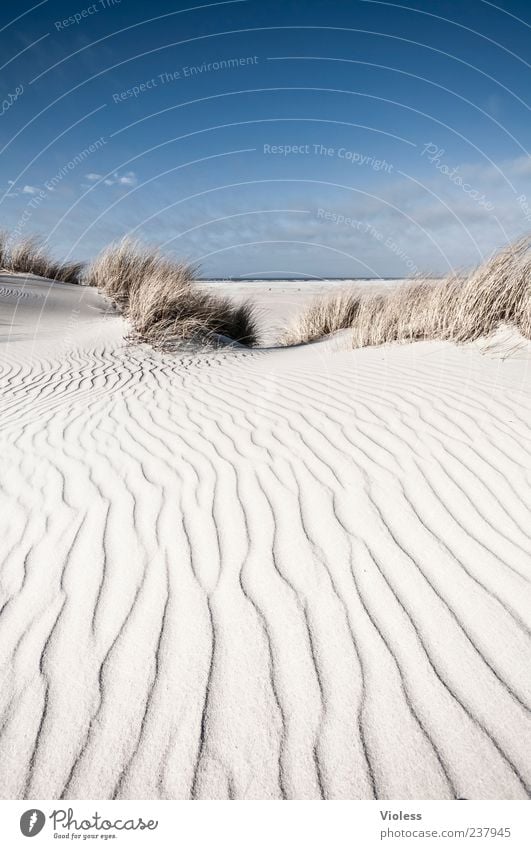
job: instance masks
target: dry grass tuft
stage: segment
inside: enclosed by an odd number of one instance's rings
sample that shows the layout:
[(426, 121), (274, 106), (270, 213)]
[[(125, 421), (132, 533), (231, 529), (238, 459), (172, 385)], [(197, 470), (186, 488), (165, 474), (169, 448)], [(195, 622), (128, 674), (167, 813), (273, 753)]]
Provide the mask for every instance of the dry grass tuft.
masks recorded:
[(30, 237), (23, 239), (11, 246), (7, 234), (3, 233), (0, 236), (0, 267), (2, 271), (16, 273), (32, 274), (48, 279), (64, 283), (77, 284), (81, 283), (84, 264), (76, 262), (65, 262), (57, 261), (49, 255), (38, 238)]
[(89, 267), (86, 278), (87, 285), (95, 286), (113, 301), (129, 320), (138, 338), (159, 348), (169, 348), (186, 341), (198, 342), (202, 344), (225, 342), (252, 346), (257, 343), (256, 323), (253, 307), (248, 303), (236, 306), (228, 297), (221, 297), (200, 288), (197, 282), (195, 269), (191, 265), (171, 261), (155, 250), (146, 248), (136, 242), (126, 239), (116, 245), (109, 246)]
[(462, 342), (471, 341), (490, 334), (502, 324), (515, 325), (525, 337), (531, 338), (531, 269), (530, 238), (526, 238), (504, 249), (466, 276), (453, 275), (443, 280), (421, 281), (404, 284), (386, 294), (369, 295), (344, 292), (331, 298), (321, 300), (311, 305), (284, 334), (281, 343), (285, 345), (304, 344), (344, 328), (352, 328), (352, 343), (354, 348), (395, 342), (440, 339)]
[(346, 291), (331, 297), (322, 297), (314, 300), (303, 313), (296, 317), (294, 323), (286, 329), (281, 340), (282, 345), (294, 345), (308, 343), (340, 330), (352, 327), (359, 313), (361, 298), (359, 294)]
[(139, 282), (158, 275), (171, 274), (174, 267), (169, 261), (155, 250), (148, 250), (139, 243), (129, 238), (125, 238), (119, 242), (108, 246), (99, 255), (88, 267), (85, 278), (86, 284), (97, 288), (117, 305), (120, 309), (127, 311), (131, 292)]

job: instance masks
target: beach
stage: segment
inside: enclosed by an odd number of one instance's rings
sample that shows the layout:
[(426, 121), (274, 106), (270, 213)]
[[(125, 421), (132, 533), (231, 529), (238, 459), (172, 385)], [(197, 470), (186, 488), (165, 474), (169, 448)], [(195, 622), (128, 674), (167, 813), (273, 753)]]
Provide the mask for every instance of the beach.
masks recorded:
[(351, 350), (348, 331), (296, 348), (275, 348), (274, 336), (288, 315), (329, 284), (269, 281), (233, 284), (236, 297), (251, 295), (261, 309), (266, 342), (260, 347), (164, 353), (128, 340), (128, 324), (101, 295), (89, 287), (5, 274), (0, 277), (1, 418), (0, 524), (4, 550), (0, 574), (0, 790), (6, 799), (528, 799), (531, 785), (531, 684), (529, 669), (531, 612), (530, 471), (531, 344), (511, 329), (466, 345), (432, 341)]

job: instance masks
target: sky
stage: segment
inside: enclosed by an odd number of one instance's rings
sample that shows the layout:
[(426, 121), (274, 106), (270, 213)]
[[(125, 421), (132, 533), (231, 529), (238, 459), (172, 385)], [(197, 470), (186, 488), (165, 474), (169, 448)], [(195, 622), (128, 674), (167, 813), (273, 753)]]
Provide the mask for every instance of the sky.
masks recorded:
[(467, 0), (384, 2), (373, 0), (229, 0), (215, 3), (120, 0), (15, 2), (0, 10), (1, 67), (0, 142), (0, 226), (15, 238), (38, 234), (59, 258), (88, 259), (109, 243), (128, 234), (198, 266), (207, 277), (406, 277), (461, 269), (479, 263), (501, 246), (531, 230), (531, 5), (521, 0)]

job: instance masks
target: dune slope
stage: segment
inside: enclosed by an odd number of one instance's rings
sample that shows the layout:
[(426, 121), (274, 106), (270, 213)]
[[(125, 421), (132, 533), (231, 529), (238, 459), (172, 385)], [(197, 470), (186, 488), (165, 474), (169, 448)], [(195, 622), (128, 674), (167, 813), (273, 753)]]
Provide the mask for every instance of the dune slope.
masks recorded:
[(290, 350), (166, 355), (123, 343), (125, 325), (93, 290), (5, 276), (0, 281), (0, 437), (3, 460), (0, 475), (0, 795), (5, 798), (177, 798), (290, 799), (527, 798), (531, 787), (531, 690), (530, 393), (528, 348), (505, 361), (496, 353), (438, 343), (347, 351), (334, 341)]

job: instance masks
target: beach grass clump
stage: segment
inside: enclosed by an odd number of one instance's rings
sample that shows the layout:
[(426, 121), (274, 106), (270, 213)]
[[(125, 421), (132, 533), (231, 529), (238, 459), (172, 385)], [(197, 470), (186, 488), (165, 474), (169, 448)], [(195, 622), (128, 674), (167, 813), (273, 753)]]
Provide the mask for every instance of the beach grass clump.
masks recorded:
[(170, 274), (172, 270), (172, 264), (155, 249), (148, 249), (138, 242), (127, 237), (106, 247), (87, 268), (85, 278), (85, 284), (96, 287), (123, 311), (127, 311), (132, 289), (140, 282), (158, 275)]
[(334, 296), (317, 298), (307, 307), (283, 333), (281, 343), (288, 346), (309, 343), (340, 330), (352, 327), (357, 317), (362, 299), (358, 293), (344, 291)]
[(185, 342), (197, 342), (201, 344), (224, 344), (237, 343), (250, 347), (257, 343), (257, 323), (251, 303), (235, 304), (230, 298), (211, 293), (198, 282), (196, 269), (190, 264), (171, 260), (155, 250), (128, 239), (106, 248), (87, 269), (86, 284), (94, 286), (114, 302), (131, 324), (136, 338), (159, 348), (169, 348)]
[(84, 264), (80, 262), (71, 262), (56, 260), (48, 252), (39, 238), (35, 237), (27, 237), (12, 243), (7, 234), (1, 233), (0, 238), (0, 267), (3, 272), (30, 274), (59, 282), (73, 284), (81, 284)]
[(529, 312), (531, 294), (530, 283), (531, 262), (530, 239), (526, 237), (500, 251), (461, 280), (453, 278), (442, 286), (441, 295), (434, 303), (437, 312), (436, 327), (441, 329), (442, 336), (457, 342), (471, 341), (490, 334), (502, 324), (515, 325), (523, 333), (526, 325), (525, 317)]
[(289, 345), (308, 343), (345, 328), (352, 329), (352, 344), (354, 348), (397, 342), (407, 342), (439, 339), (460, 343), (472, 341), (490, 335), (502, 324), (515, 326), (526, 338), (531, 338), (531, 262), (530, 239), (527, 237), (501, 250), (486, 262), (466, 275), (453, 274), (443, 279), (427, 279), (408, 282), (386, 293), (370, 294), (344, 292), (311, 304), (284, 333), (280, 344)]

